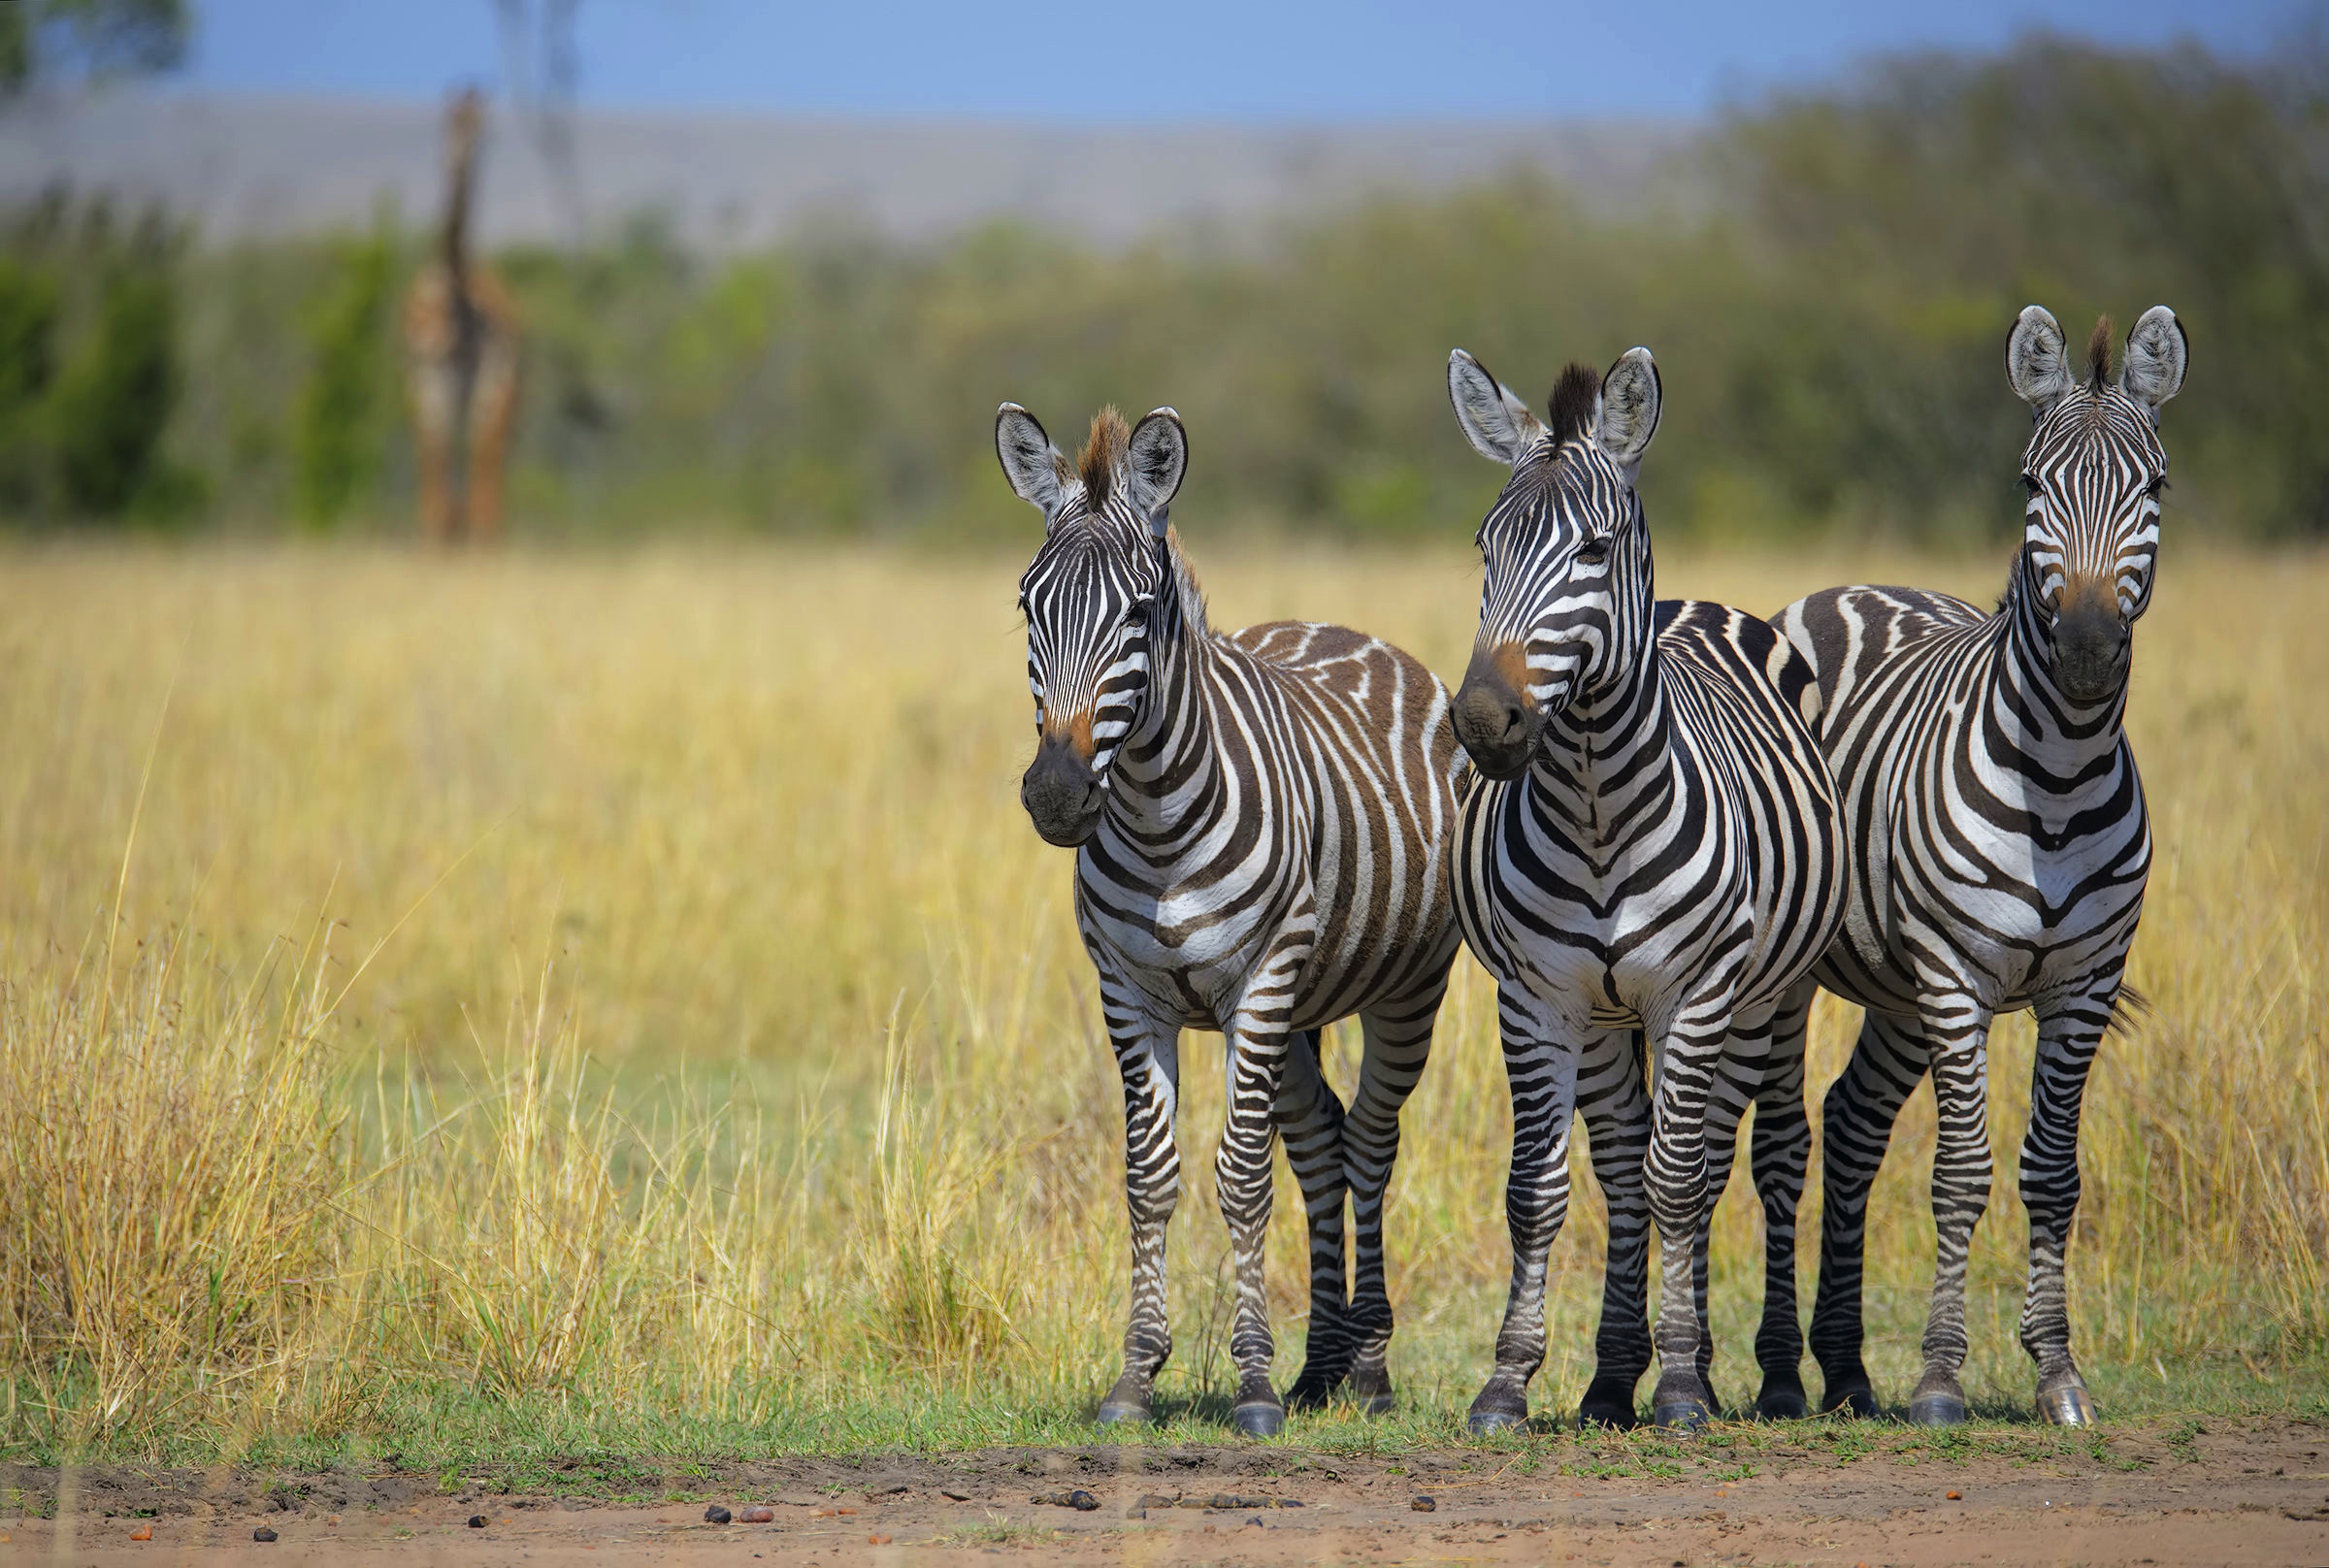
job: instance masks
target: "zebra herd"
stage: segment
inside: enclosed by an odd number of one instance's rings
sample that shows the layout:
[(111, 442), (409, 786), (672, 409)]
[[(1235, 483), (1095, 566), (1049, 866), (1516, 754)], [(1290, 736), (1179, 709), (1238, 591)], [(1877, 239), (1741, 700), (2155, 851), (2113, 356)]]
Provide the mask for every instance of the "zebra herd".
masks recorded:
[[(996, 447), (1013, 491), (1044, 512), (1046, 537), (1019, 584), (1039, 739), (1021, 800), (1046, 841), (1076, 848), (1075, 908), (1124, 1087), (1132, 1272), (1123, 1373), (1098, 1410), (1101, 1422), (1151, 1420), (1155, 1378), (1168, 1356), (1164, 1237), (1180, 1191), (1174, 1118), (1182, 1028), (1224, 1033), (1229, 1094), (1216, 1183), (1235, 1259), (1235, 1426), (1264, 1436), (1342, 1388), (1370, 1414), (1392, 1409), (1382, 1220), (1403, 1102), (1421, 1077), (1459, 939), (1494, 978), (1513, 1116), (1510, 1294), (1471, 1430), (1521, 1426), (1544, 1351), (1547, 1258), (1568, 1209), (1568, 1130), (1580, 1116), (1610, 1215), (1603, 1309), (1581, 1420), (1628, 1426), (1656, 1347), (1655, 1421), (1687, 1429), (1713, 1419), (1707, 1240), (1747, 1106), (1755, 1106), (1750, 1166), (1766, 1224), (1758, 1417), (1806, 1416), (1793, 1225), (1809, 1161), (1803, 1038), (1818, 986), (1866, 1008), (1860, 1038), (1823, 1103), (1823, 1235), (1809, 1343), (1824, 1376), (1821, 1409), (1877, 1412), (1861, 1351), (1860, 1279), (1867, 1195), (1901, 1103), (1929, 1072), (1937, 1108), (1935, 1285), (1911, 1421), (1961, 1422), (1966, 1256), (1989, 1190), (1985, 1033), (1998, 1012), (2034, 1008), (2039, 1044), (2018, 1180), (2032, 1233), (2021, 1339), (2038, 1367), (2038, 1414), (2067, 1425), (2095, 1419), (2069, 1345), (2062, 1256), (2080, 1192), (2076, 1136), (2086, 1070), (2117, 1005), (2149, 862), (2149, 821), (2122, 722), (2134, 623), (2149, 603), (2166, 462), (2155, 425), (2185, 372), (2184, 331), (2164, 306), (2135, 323), (2114, 373), (2107, 321), (2077, 365), (2053, 317), (2033, 305), (2011, 330), (2008, 377), (2032, 410), (2024, 539), (1994, 614), (1931, 591), (1857, 586), (1809, 596), (1768, 621), (1715, 603), (1655, 600), (1650, 531), (1634, 482), (1658, 423), (1662, 389), (1649, 351), (1561, 372), (1543, 422), (1466, 352), (1451, 355), (1447, 389), (1465, 438), (1511, 475), (1478, 530), (1485, 576), (1474, 653), (1454, 698), (1420, 662), (1373, 637), (1307, 622), (1215, 633), (1167, 515), (1188, 463), (1181, 419), (1163, 408), (1131, 426), (1106, 410), (1072, 462), (1016, 404), (998, 411)], [(1303, 1371), (1279, 1399), (1263, 1281), (1272, 1143), (1282, 1138), (1305, 1202), (1312, 1295)], [(1347, 1108), (1321, 1069), (1323, 1026), (1356, 1014), (1363, 1029), (1362, 1065)], [(1661, 1300), (1648, 1317), (1654, 1233)]]

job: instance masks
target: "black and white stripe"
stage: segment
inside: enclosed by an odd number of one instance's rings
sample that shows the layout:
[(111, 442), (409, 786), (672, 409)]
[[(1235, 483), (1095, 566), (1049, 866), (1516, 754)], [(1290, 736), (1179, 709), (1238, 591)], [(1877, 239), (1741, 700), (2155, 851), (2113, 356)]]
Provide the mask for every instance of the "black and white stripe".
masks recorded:
[(2161, 405), (2181, 388), (2186, 357), (2183, 330), (2165, 306), (2147, 311), (2128, 338), (2120, 378), (2110, 378), (2108, 324), (2097, 324), (2084, 376), (2074, 376), (2054, 318), (2030, 306), (2009, 337), (2009, 378), (2036, 414), (2022, 468), (2028, 498), (2022, 545), (1994, 614), (1940, 594), (1877, 586), (1828, 590), (1788, 606), (1776, 623), (1819, 672), (1821, 736), (1855, 845), (1846, 930), (1818, 968), (1820, 982), (1869, 1010), (1853, 1057), (1824, 1100), (1824, 1234), (1811, 1342), (1825, 1376), (1824, 1405), (1873, 1413), (1877, 1405), (1862, 1359), (1861, 1285), (1866, 1201), (1900, 1105), (1929, 1070), (1940, 1123), (1931, 1189), (1938, 1237), (1935, 1282), (1912, 1420), (1962, 1421), (1966, 1256), (1990, 1190), (1985, 1042), (1997, 1013), (2033, 1007), (2039, 1029), (2029, 1125), (2018, 1178), (2031, 1225), (2029, 1280), (2019, 1334), (2038, 1366), (2038, 1410), (2051, 1421), (2085, 1424), (2093, 1408), (2069, 1348), (2063, 1252), (2080, 1192), (2076, 1139), (2086, 1073), (2117, 1000), (2151, 855), (2143, 793), (2122, 725), (2134, 623), (2149, 601), (2167, 458), (2154, 429)]
[[(1289, 1393), (1297, 1409), (1347, 1381), (1364, 1409), (1392, 1407), (1385, 1355), (1394, 1323), (1384, 1278), (1381, 1208), (1398, 1144), (1398, 1111), (1423, 1070), (1458, 938), (1449, 902), (1458, 760), (1445, 689), (1420, 663), (1381, 640), (1334, 626), (1282, 622), (1216, 635), (1165, 515), (1187, 461), (1179, 417), (1160, 408), (1130, 430), (1108, 409), (1077, 464), (1068, 464), (1027, 411), (1005, 404), (998, 415), (998, 452), (1017, 493), (1044, 510), (1047, 537), (1020, 582), (1040, 743), (1022, 799), (1044, 837), (1076, 850), (1076, 909), (1125, 1088), (1132, 1288), (1123, 1373), (1099, 1412), (1103, 1421), (1149, 1419), (1154, 1379), (1170, 1352), (1164, 1276), (1165, 1228), (1179, 1195), (1179, 1157), (1173, 1134), (1181, 1028), (1220, 1029), (1226, 1037), (1230, 1104), (1217, 1162), (1219, 1200), (1232, 1237), (1238, 1288), (1231, 1350), (1240, 1378), (1233, 1418), (1249, 1433), (1279, 1430), (1285, 1412), (1268, 1380), (1273, 1350), (1263, 1292), (1263, 1239), (1270, 1209), (1270, 1144), (1281, 1131), (1305, 1198), (1311, 1240), (1312, 1305), (1305, 1369)], [(1320, 1072), (1320, 1029), (1356, 1013), (1365, 1038), (1359, 1081), (1347, 1111)], [(1345, 1193), (1356, 1229), (1356, 1277), (1345, 1289)]]
[[(1527, 1384), (1544, 1357), (1545, 1258), (1566, 1213), (1568, 1124), (1582, 1110), (1611, 1210), (1611, 1249), (1596, 1375), (1581, 1415), (1627, 1424), (1652, 1344), (1645, 1331), (1649, 1220), (1659, 1231), (1663, 1292), (1654, 1339), (1663, 1366), (1652, 1402), (1659, 1423), (1694, 1424), (1713, 1415), (1703, 1306), (1705, 1240), (1745, 1103), (1759, 1104), (1755, 1167), (1770, 1225), (1765, 1325), (1757, 1341), (1765, 1410), (1801, 1413), (1791, 1228), (1808, 1143), (1801, 1103), (1800, 1017), (1812, 992), (1809, 972), (1842, 917), (1844, 855), (1832, 788), (1802, 709), (1813, 698), (1810, 670), (1763, 621), (1716, 604), (1654, 602), (1651, 539), (1633, 479), (1657, 425), (1660, 389), (1649, 352), (1634, 348), (1604, 376), (1572, 365), (1556, 387), (1549, 430), (1465, 353), (1451, 357), (1451, 399), (1473, 445), (1514, 472), (1479, 532), (1487, 571), (1478, 641), (1454, 713), (1460, 737), (1486, 778), (1462, 804), (1457, 905), (1466, 939), (1496, 979), (1516, 1140), (1506, 1199), (1515, 1268), (1493, 1373), (1470, 1408), (1474, 1431), (1525, 1421)], [(1639, 1029), (1656, 1068), (1646, 1095), (1632, 1031)], [(1784, 1061), (1775, 1017), (1798, 1055)]]

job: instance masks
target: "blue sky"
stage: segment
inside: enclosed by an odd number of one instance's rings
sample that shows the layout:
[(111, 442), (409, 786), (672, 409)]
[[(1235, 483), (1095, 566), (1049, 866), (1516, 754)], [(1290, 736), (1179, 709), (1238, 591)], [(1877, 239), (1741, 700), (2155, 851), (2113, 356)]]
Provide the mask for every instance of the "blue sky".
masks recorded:
[[(1194, 0), (1173, 4), (947, 3), (940, 0), (780, 5), (770, 0), (580, 0), (581, 88), (585, 101), (611, 106), (733, 109), (840, 114), (959, 114), (1069, 122), (1695, 114), (1779, 85), (1821, 79), (1867, 53), (1925, 46), (1989, 48), (2039, 25), (2124, 45), (2154, 45), (2186, 34), (2237, 53), (2266, 49), (2299, 14), (2284, 0), (1955, 0), (1857, 4), (1845, 0), (1637, 0), (1620, 4), (1453, 5)], [(490, 0), (197, 0), (200, 29), (185, 84), (199, 88), (432, 99), (456, 80), (495, 81), (500, 57)]]

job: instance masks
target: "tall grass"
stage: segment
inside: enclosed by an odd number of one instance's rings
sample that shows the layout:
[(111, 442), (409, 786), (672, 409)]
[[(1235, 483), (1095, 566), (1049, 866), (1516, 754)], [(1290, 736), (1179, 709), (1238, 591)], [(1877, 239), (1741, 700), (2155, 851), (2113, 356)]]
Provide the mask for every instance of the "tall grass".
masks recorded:
[[(961, 1442), (1068, 1431), (1111, 1375), (1124, 1295), (1119, 1095), (1066, 902), (1067, 863), (1026, 830), (1012, 788), (1030, 742), (1006, 562), (794, 551), (443, 562), (337, 552), (19, 551), (0, 572), (0, 643), (16, 677), (0, 689), (0, 1452), (220, 1454), (327, 1433), (422, 1448), (459, 1431), (673, 1432), (656, 1420), (730, 1422), (705, 1443)], [(2085, 1118), (2086, 1198), (2070, 1262), (2078, 1343), (2112, 1412), (2189, 1401), (2316, 1399), (2327, 1386), (2320, 1258), (2329, 1239), (2329, 1094), (2321, 1063), (2329, 926), (2329, 636), (2311, 607), (2329, 587), (2321, 558), (2170, 555), (2140, 645), (2132, 720), (2161, 850), (2133, 972), (2152, 1007), (2100, 1058)], [(1408, 1127), (1391, 1216), (1395, 1373), (1431, 1432), (1481, 1376), (1507, 1268), (1500, 1201), (1508, 1125), (1490, 987), (1463, 960)], [(1227, 554), (1198, 540), (1223, 624), (1305, 612), (1378, 629), (1452, 671), (1468, 642), (1477, 579), (1460, 555)], [(1229, 1271), (1205, 1157), (1222, 1112), (1217, 1056), (1185, 1052), (1186, 1197), (1173, 1230), (1174, 1401), (1219, 1395), (1226, 1380)], [(1999, 1187), (1974, 1254), (1975, 1395), (2020, 1407), (2029, 1374), (2013, 1337), (2024, 1240), (2011, 1156), (2026, 1115), (2030, 1029), (2008, 1019), (1993, 1041)], [(1880, 1379), (1910, 1374), (1929, 1274), (1929, 1096), (1918, 1095), (1874, 1197), (1870, 1349)], [(1871, 576), (1994, 593), (1994, 562), (1668, 559), (1661, 585), (1767, 608), (1817, 583)], [(1581, 1167), (1582, 1201), (1559, 1246), (1547, 1403), (1573, 1398), (1588, 1369), (1602, 1222)], [(1741, 1388), (1760, 1251), (1743, 1179), (1718, 1222), (1718, 1388)], [(1297, 1203), (1287, 1187), (1270, 1245), (1283, 1371), (1297, 1360), (1305, 1298)], [(1814, 1096), (1842, 1065), (1856, 1016), (1824, 998), (1814, 1018)], [(1357, 1040), (1337, 1030), (1329, 1070), (1348, 1087)]]

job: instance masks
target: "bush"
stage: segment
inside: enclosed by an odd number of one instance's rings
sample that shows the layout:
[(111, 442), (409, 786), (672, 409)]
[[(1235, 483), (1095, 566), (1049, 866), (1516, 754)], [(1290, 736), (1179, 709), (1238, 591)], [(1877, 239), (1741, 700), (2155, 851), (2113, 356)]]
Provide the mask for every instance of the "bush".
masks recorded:
[(85, 515), (108, 517), (126, 513), (150, 486), (182, 492), (182, 477), (165, 474), (160, 445), (182, 386), (176, 343), (177, 306), (171, 278), (158, 263), (121, 266), (105, 283), (93, 341), (59, 385), (55, 408), (58, 470), (67, 505)]

